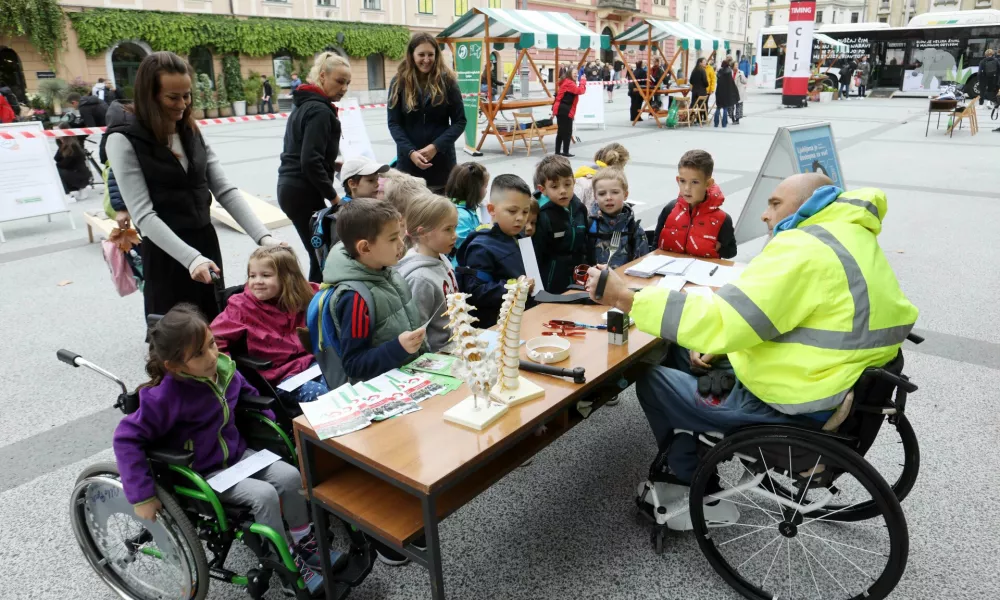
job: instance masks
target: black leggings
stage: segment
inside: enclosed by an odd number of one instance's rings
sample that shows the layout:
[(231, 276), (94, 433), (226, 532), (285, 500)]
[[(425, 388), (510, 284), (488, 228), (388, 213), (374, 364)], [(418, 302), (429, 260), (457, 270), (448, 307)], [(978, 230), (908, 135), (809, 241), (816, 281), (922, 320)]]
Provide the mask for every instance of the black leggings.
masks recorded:
[(323, 197), (313, 189), (299, 186), (279, 184), (277, 191), (279, 206), (292, 222), (309, 256), (310, 265), (308, 278), (310, 282), (322, 283), (322, 271), (310, 242), (311, 232), (309, 225), (310, 219), (315, 212), (324, 208), (326, 204)]
[[(573, 118), (558, 116), (557, 119), (556, 154), (569, 154), (573, 128)], [(566, 151), (560, 151), (564, 145)]]

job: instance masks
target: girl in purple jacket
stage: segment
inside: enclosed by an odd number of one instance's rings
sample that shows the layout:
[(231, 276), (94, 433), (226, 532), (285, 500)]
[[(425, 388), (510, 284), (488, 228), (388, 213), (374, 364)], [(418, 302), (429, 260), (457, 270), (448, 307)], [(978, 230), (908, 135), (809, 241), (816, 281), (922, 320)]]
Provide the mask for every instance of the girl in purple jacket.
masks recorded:
[[(139, 409), (122, 419), (115, 431), (113, 445), (125, 495), (140, 519), (154, 521), (162, 505), (156, 497), (154, 480), (149, 467), (145, 450), (148, 446), (193, 451), (192, 468), (207, 478), (253, 454), (235, 426), (235, 410), (241, 394), (257, 395), (257, 391), (244, 380), (229, 357), (219, 352), (213, 335), (205, 320), (192, 304), (178, 304), (167, 313), (150, 332), (150, 349), (146, 370), (152, 380), (139, 388)], [(321, 587), (320, 562), (303, 494), (299, 470), (287, 463), (278, 461), (218, 495), (222, 501), (250, 507), (256, 521), (285, 536), (307, 587), (313, 592)], [(330, 558), (336, 569), (347, 561), (337, 553)], [(290, 539), (282, 523), (282, 508), (291, 533)]]

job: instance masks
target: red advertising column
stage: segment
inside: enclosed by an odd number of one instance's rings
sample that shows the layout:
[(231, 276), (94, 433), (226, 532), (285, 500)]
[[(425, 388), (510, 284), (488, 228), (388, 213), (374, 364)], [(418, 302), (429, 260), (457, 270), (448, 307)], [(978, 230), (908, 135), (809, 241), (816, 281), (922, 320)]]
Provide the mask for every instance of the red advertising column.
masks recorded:
[(811, 70), (812, 48), (816, 4), (815, 0), (792, 0), (790, 5), (789, 24), (785, 57), (782, 97), (782, 105), (802, 108), (807, 105), (808, 84)]

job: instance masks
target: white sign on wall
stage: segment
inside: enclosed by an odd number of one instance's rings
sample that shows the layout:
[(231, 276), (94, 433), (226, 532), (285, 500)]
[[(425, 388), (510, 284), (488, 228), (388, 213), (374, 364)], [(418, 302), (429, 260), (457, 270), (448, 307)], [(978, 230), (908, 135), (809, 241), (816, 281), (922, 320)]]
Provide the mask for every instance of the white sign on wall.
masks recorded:
[(35, 121), (0, 125), (0, 132), (20, 134), (27, 131), (37, 136), (29, 138), (18, 134), (14, 139), (0, 139), (0, 222), (10, 221), (67, 212), (63, 188), (53, 156), (53, 150), (43, 132), (43, 123)]
[(776, 84), (778, 65), (778, 56), (767, 56), (760, 57), (758, 65), (758, 72), (754, 79), (757, 88), (769, 90), (777, 90)]

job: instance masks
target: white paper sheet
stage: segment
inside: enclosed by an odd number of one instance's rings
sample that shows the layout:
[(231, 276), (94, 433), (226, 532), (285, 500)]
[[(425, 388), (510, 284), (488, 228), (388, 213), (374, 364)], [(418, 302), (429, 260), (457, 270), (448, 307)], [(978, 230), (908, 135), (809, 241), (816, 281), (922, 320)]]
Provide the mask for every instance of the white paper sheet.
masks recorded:
[(741, 266), (728, 266), (697, 260), (685, 271), (684, 276), (688, 281), (696, 285), (716, 287), (720, 287), (737, 278), (744, 268)]
[(680, 275), (665, 275), (657, 284), (658, 287), (663, 287), (675, 291), (680, 291), (686, 285), (687, 281), (685, 277)]
[(657, 270), (657, 274), (662, 275), (683, 275), (690, 265), (695, 262), (695, 258), (674, 258), (674, 260)]
[(532, 242), (530, 238), (520, 238), (518, 242), (526, 275), (529, 279), (534, 279), (534, 285), (531, 294), (533, 298), (539, 291), (544, 290), (544, 286), (536, 256), (533, 247)]
[(299, 388), (305, 383), (314, 379), (322, 374), (318, 364), (314, 364), (309, 369), (289, 378), (282, 382), (277, 386), (280, 391), (291, 392)]
[(207, 482), (216, 492), (221, 493), (229, 489), (241, 481), (262, 470), (281, 458), (269, 450), (265, 449), (248, 456), (246, 454), (243, 459), (236, 464), (212, 476)]
[(369, 386), (375, 389), (375, 391), (382, 393), (392, 393), (400, 390), (400, 387), (395, 384), (384, 374), (365, 382), (365, 385)]
[(676, 259), (669, 256), (659, 255), (649, 255), (637, 264), (625, 270), (626, 275), (647, 278), (652, 277), (657, 271)]
[(694, 295), (711, 296), (715, 293), (712, 288), (703, 286), (692, 286), (683, 291), (690, 295)]

